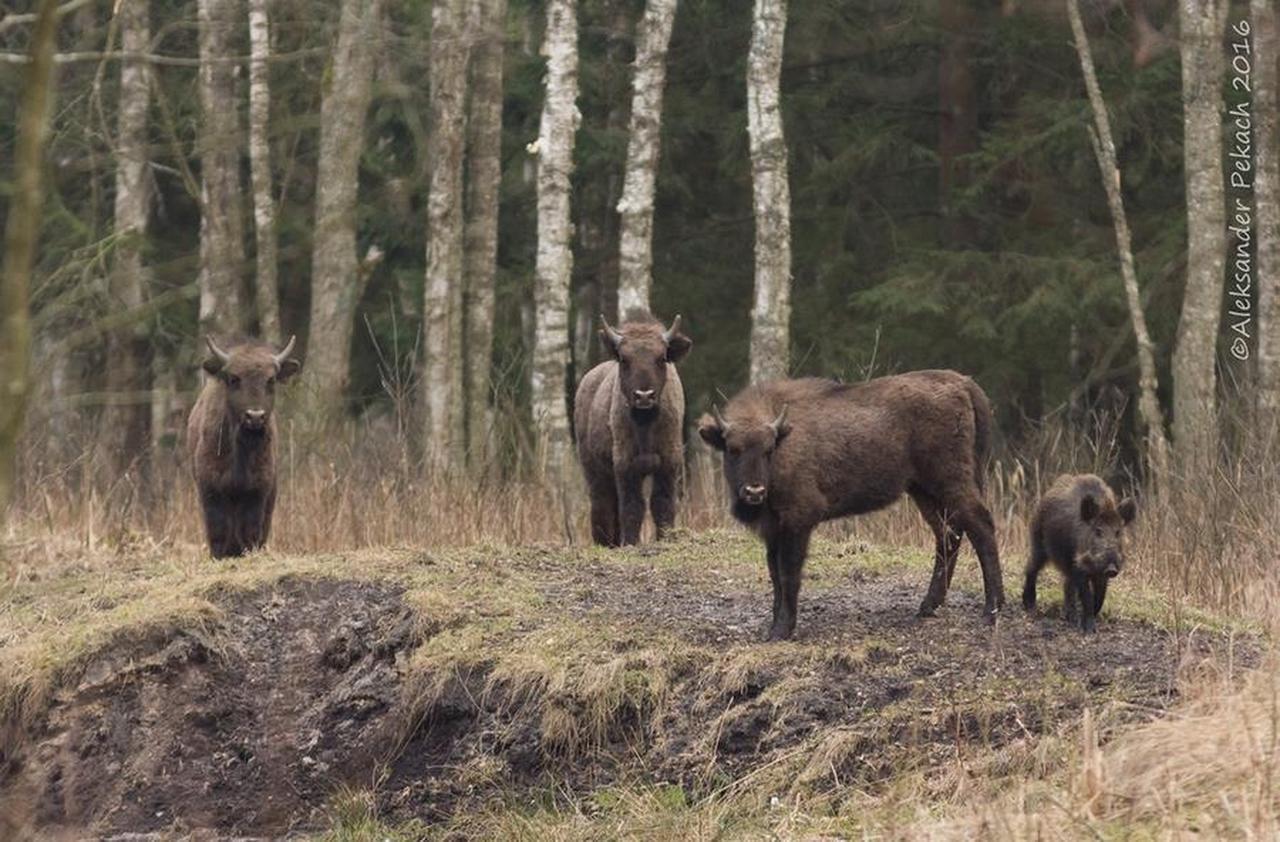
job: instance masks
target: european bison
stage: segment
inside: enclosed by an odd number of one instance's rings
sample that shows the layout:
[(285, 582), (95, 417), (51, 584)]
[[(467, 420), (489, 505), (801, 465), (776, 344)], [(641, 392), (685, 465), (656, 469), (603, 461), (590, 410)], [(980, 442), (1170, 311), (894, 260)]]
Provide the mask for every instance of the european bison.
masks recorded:
[(1069, 622), (1076, 623), (1079, 602), (1079, 621), (1085, 634), (1093, 632), (1106, 595), (1109, 580), (1119, 574), (1125, 563), (1123, 530), (1136, 516), (1136, 502), (1130, 497), (1118, 502), (1111, 489), (1095, 474), (1060, 476), (1040, 500), (1031, 523), (1031, 547), (1023, 593), (1023, 606), (1028, 611), (1033, 611), (1036, 603), (1036, 580), (1046, 562), (1053, 562), (1064, 575), (1064, 615)]
[(188, 448), (211, 553), (216, 558), (242, 555), (265, 545), (268, 538), (276, 494), (275, 437), (276, 425), (272, 414), (275, 386), (297, 374), (302, 364), (289, 356), (295, 345), (294, 336), (280, 353), (265, 343), (250, 341), (238, 342), (225, 351), (209, 337), (205, 337), (211, 356), (204, 361), (203, 368), (210, 375), (188, 419)]
[(968, 535), (979, 556), (984, 582), (986, 615), (992, 622), (1005, 601), (992, 516), (984, 502), (984, 473), (990, 445), (991, 413), (987, 397), (972, 379), (951, 371), (919, 371), (850, 385), (824, 379), (785, 380), (749, 387), (729, 401), (724, 414), (704, 415), (698, 424), (701, 437), (724, 455), (724, 472), (734, 499), (732, 513), (764, 538), (774, 597), (770, 640), (791, 638), (795, 625), (802, 569), (813, 529), (824, 520), (881, 509), (908, 493), (937, 537), (932, 581), (918, 613), (930, 617), (946, 597), (963, 533)]
[(649, 314), (634, 310), (616, 330), (601, 315), (600, 337), (611, 358), (587, 372), (577, 390), (574, 413), (577, 450), (591, 497), (592, 538), (598, 545), (613, 546), (638, 543), (645, 507), (643, 483), (646, 476), (653, 476), (649, 505), (660, 538), (673, 526), (683, 467), (682, 429), (684, 410), (684, 392), (675, 364), (689, 352), (693, 341), (680, 331), (681, 316), (677, 315), (667, 330)]

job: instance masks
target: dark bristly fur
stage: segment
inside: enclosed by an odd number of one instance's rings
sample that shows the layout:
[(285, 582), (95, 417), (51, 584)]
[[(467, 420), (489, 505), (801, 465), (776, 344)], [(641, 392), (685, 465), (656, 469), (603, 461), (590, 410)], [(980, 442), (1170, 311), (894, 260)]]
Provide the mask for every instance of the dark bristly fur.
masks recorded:
[(1109, 581), (1121, 572), (1125, 562), (1123, 530), (1136, 516), (1136, 503), (1131, 497), (1118, 502), (1112, 490), (1096, 475), (1061, 475), (1043, 496), (1032, 518), (1030, 530), (1030, 554), (1023, 593), (1023, 606), (1029, 612), (1036, 606), (1036, 584), (1039, 572), (1050, 561), (1062, 572), (1064, 579), (1064, 618), (1073, 623), (1078, 619), (1085, 634), (1093, 632), (1106, 595)]
[(932, 580), (919, 612), (928, 617), (945, 601), (963, 533), (972, 541), (982, 565), (987, 616), (992, 620), (1003, 605), (1004, 596), (993, 521), (984, 499), (984, 475), (990, 447), (991, 411), (987, 397), (972, 379), (952, 371), (920, 371), (851, 385), (820, 379), (786, 380), (750, 387), (729, 401), (723, 416), (703, 415), (698, 430), (705, 441), (724, 453), (724, 469), (734, 501), (732, 513), (764, 538), (774, 595), (771, 639), (788, 639), (794, 630), (801, 573), (812, 531), (822, 521), (877, 510), (909, 494), (936, 535), (936, 554)]
[(265, 545), (268, 538), (276, 495), (274, 388), (276, 381), (283, 382), (297, 373), (301, 366), (297, 359), (283, 358), (268, 344), (244, 340), (223, 351), (225, 361), (211, 344), (212, 355), (202, 365), (209, 375), (188, 419), (187, 445), (204, 519), (206, 534), (212, 555), (216, 558), (242, 555)]
[(675, 364), (689, 352), (693, 342), (678, 330), (679, 315), (669, 331), (645, 312), (632, 312), (616, 332), (606, 324), (600, 332), (602, 343), (613, 358), (589, 370), (577, 389), (574, 414), (576, 445), (591, 498), (592, 538), (598, 545), (613, 546), (638, 543), (645, 510), (643, 483), (646, 476), (653, 477), (649, 505), (660, 538), (674, 525), (683, 469), (682, 427), (684, 411), (684, 392)]

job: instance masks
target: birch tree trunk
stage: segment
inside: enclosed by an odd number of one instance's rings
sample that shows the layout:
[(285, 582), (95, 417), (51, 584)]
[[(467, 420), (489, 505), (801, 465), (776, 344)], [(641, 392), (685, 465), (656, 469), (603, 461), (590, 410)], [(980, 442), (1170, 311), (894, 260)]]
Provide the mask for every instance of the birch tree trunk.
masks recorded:
[(42, 215), (42, 158), (54, 87), (52, 79), (56, 30), (59, 17), (56, 0), (41, 0), (30, 42), (30, 59), (22, 83), (22, 104), (18, 115), (17, 136), (13, 156), (14, 183), (4, 235), (4, 252), (0, 269), (0, 418), (0, 528), (4, 523), (12, 497), (17, 439), (22, 431), (30, 385), (31, 329), (29, 314), (30, 273), (35, 256)]
[(465, 454), (462, 347), (463, 229), (463, 197), (462, 182), (465, 133), (467, 47), (464, 29), (465, 0), (436, 0), (432, 8), (429, 90), (432, 128), (429, 143), (429, 194), (427, 210), (427, 242), (423, 308), (425, 365), (421, 383), (425, 421), (423, 452), (432, 468), (456, 469), (464, 464)]
[(1257, 151), (1254, 187), (1257, 243), (1256, 250), (1256, 280), (1258, 287), (1258, 407), (1263, 431), (1273, 432), (1280, 421), (1280, 132), (1277, 60), (1280, 56), (1280, 35), (1277, 31), (1275, 0), (1252, 0), (1253, 54), (1254, 147)]
[(1121, 177), (1108, 114), (1098, 81), (1087, 35), (1081, 18), (1078, 0), (1066, 0), (1067, 9), (1092, 111), (1094, 122), (1090, 135), (1114, 224), (1122, 278), (1131, 319), (1136, 339), (1139, 368), (1139, 413), (1145, 436), (1148, 461), (1151, 470), (1158, 479), (1163, 479), (1167, 473), (1168, 463), (1163, 414), (1158, 401), (1158, 384), (1153, 347), (1142, 306), (1131, 247), (1131, 238), (1121, 191)]
[(316, 184), (316, 204), (312, 261), (312, 296), (305, 377), (315, 419), (325, 424), (342, 420), (349, 373), (349, 356), (356, 306), (361, 295), (364, 277), (356, 253), (356, 204), (358, 188), (358, 166), (363, 146), (365, 122), (371, 96), (374, 45), (381, 0), (342, 0), (337, 40), (322, 92), (320, 139)]
[(648, 0), (637, 35), (629, 138), (623, 192), (617, 208), (621, 216), (620, 251), (620, 270), (618, 286), (618, 312), (620, 317), (634, 308), (649, 310), (652, 279), (652, 235), (656, 173), (659, 158), (661, 119), (666, 73), (666, 57), (677, 8), (677, 0)]
[(786, 23), (786, 0), (755, 0), (747, 72), (748, 118), (753, 184), (753, 206), (755, 222), (755, 283), (750, 352), (750, 379), (754, 383), (786, 376), (788, 367), (791, 271), (789, 192), (786, 146), (779, 101), (780, 78)]
[(572, 267), (570, 197), (574, 143), (581, 116), (577, 107), (577, 40), (576, 0), (548, 0), (546, 33), (542, 53), (547, 59), (545, 95), (536, 150), (538, 157), (537, 186), (537, 248), (535, 268), (535, 319), (531, 385), (532, 416), (543, 456), (543, 464), (554, 476), (562, 477), (568, 459), (570, 430), (567, 408), (566, 375), (570, 357), (569, 308)]
[(202, 203), (200, 250), (201, 259), (199, 320), (202, 332), (223, 335), (239, 332), (244, 328), (246, 309), (243, 299), (242, 274), (244, 261), (243, 226), (239, 164), (241, 139), (234, 64), (223, 60), (230, 56), (239, 7), (237, 0), (198, 0), (200, 66), (199, 70), (202, 123), (201, 145)]
[(248, 20), (250, 51), (249, 82), (249, 142), (256, 251), (256, 302), (261, 337), (276, 343), (283, 339), (279, 318), (279, 300), (277, 274), (277, 243), (269, 135), (270, 96), (268, 59), (270, 54), (269, 0), (248, 0)]
[(1216, 347), (1224, 282), (1225, 216), (1222, 162), (1222, 80), (1226, 0), (1179, 0), (1184, 116), (1184, 149), (1188, 235), (1187, 279), (1173, 362), (1174, 412), (1174, 444), (1181, 467), (1193, 477), (1212, 464), (1218, 441), (1216, 417)]
[[(142, 256), (151, 205), (147, 165), (149, 92), (149, 69), (146, 63), (137, 59), (121, 61), (116, 144), (117, 165), (114, 204), (114, 231), (117, 241), (112, 269), (108, 276), (109, 297), (114, 310), (137, 310), (145, 300), (148, 286)], [(107, 338), (106, 386), (110, 393), (138, 395), (150, 389), (149, 342), (144, 322), (113, 330)], [(138, 401), (107, 406), (103, 419), (104, 455), (109, 456), (117, 472), (122, 472), (137, 459), (144, 466), (149, 450), (150, 404)], [(122, 0), (117, 13), (122, 50), (128, 53), (146, 53), (149, 48), (149, 0)]]
[(486, 465), (490, 449), (493, 423), (490, 399), (501, 166), (504, 43), (508, 0), (472, 0), (471, 11), (475, 41), (472, 47), (469, 114), (467, 120), (467, 216), (464, 229), (465, 327), (465, 381), (467, 410), (468, 458), (473, 468)]

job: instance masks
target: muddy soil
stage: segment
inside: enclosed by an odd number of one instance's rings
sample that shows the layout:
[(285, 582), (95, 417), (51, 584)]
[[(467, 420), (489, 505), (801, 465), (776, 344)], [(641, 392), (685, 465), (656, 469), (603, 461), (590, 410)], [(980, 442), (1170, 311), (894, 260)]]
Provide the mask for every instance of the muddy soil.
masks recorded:
[[(613, 706), (600, 738), (575, 749), (549, 742), (547, 708), (517, 703), (490, 680), (490, 663), (440, 677), (429, 705), (420, 704), (421, 675), (408, 676), (410, 655), (433, 628), (416, 620), (397, 585), (291, 577), (255, 592), (220, 597), (228, 618), (212, 641), (179, 631), (99, 653), (73, 686), (64, 687), (25, 744), (6, 747), (0, 777), (0, 812), (36, 838), (202, 830), (214, 838), (269, 837), (325, 826), (325, 809), (337, 787), (376, 788), (383, 816), (434, 822), (551, 788), (583, 796), (618, 781), (676, 782), (697, 796), (794, 757), (831, 748), (810, 781), (815, 788), (874, 787), (909, 769), (952, 768), (957, 757), (1025, 744), (1074, 722), (1083, 708), (1110, 706), (1113, 723), (1153, 717), (1176, 700), (1177, 671), (1196, 658), (1217, 658), (1231, 645), (1236, 663), (1248, 662), (1257, 648), (1209, 634), (1178, 637), (1149, 624), (1104, 616), (1097, 635), (1085, 638), (1054, 616), (1026, 617), (1011, 608), (994, 631), (981, 622), (981, 595), (957, 588), (937, 618), (919, 621), (914, 613), (925, 583), (917, 572), (818, 572), (803, 591), (797, 644), (759, 644), (769, 604), (754, 572), (691, 571), (645, 563), (643, 556), (607, 563), (551, 556), (521, 560), (521, 574), (546, 603), (547, 622), (576, 618), (619, 630), (597, 653), (601, 661), (623, 657), (655, 629), (687, 648), (689, 657), (672, 661), (660, 699)], [(556, 702), (563, 712), (586, 703), (569, 689)]]

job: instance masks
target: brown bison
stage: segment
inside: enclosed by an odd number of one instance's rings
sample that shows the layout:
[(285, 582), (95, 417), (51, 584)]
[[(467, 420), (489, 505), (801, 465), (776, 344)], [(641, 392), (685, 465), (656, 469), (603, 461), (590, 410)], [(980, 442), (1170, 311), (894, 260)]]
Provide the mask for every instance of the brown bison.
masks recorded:
[(724, 414), (704, 415), (698, 424), (701, 438), (723, 453), (724, 472), (733, 496), (732, 513), (764, 538), (774, 597), (770, 640), (787, 639), (794, 633), (802, 569), (813, 529), (825, 520), (878, 510), (909, 494), (936, 537), (936, 553), (931, 584), (918, 612), (929, 617), (944, 600), (953, 573), (962, 533), (968, 536), (979, 556), (984, 582), (986, 615), (992, 622), (1005, 601), (992, 516), (984, 502), (984, 468), (989, 453), (991, 414), (987, 396), (970, 378), (951, 371), (919, 371), (850, 385), (823, 379), (785, 380), (749, 387), (727, 403)]
[(612, 358), (591, 369), (580, 382), (575, 399), (574, 420), (577, 449), (590, 493), (592, 536), (597, 545), (613, 546), (638, 543), (645, 510), (643, 483), (646, 476), (653, 477), (649, 503), (659, 538), (673, 526), (683, 467), (682, 429), (684, 412), (684, 393), (676, 365), (692, 348), (692, 340), (681, 332), (679, 314), (666, 329), (647, 313), (634, 310), (616, 330), (602, 317), (601, 341)]
[(295, 376), (301, 368), (299, 361), (289, 356), (295, 344), (294, 336), (280, 353), (267, 344), (252, 341), (238, 342), (225, 351), (206, 336), (210, 356), (202, 365), (209, 376), (188, 418), (188, 448), (212, 556), (216, 558), (241, 555), (265, 545), (268, 538), (276, 494), (275, 436), (276, 424), (272, 414), (276, 384)]
[(1123, 529), (1132, 522), (1136, 514), (1136, 504), (1132, 497), (1119, 501), (1103, 480), (1094, 474), (1060, 476), (1041, 499), (1031, 521), (1030, 551), (1023, 594), (1023, 606), (1028, 611), (1033, 611), (1036, 603), (1036, 581), (1041, 570), (1050, 560), (1064, 575), (1064, 617), (1074, 624), (1078, 619), (1085, 634), (1093, 632), (1106, 595), (1109, 581), (1120, 573), (1125, 562)]

